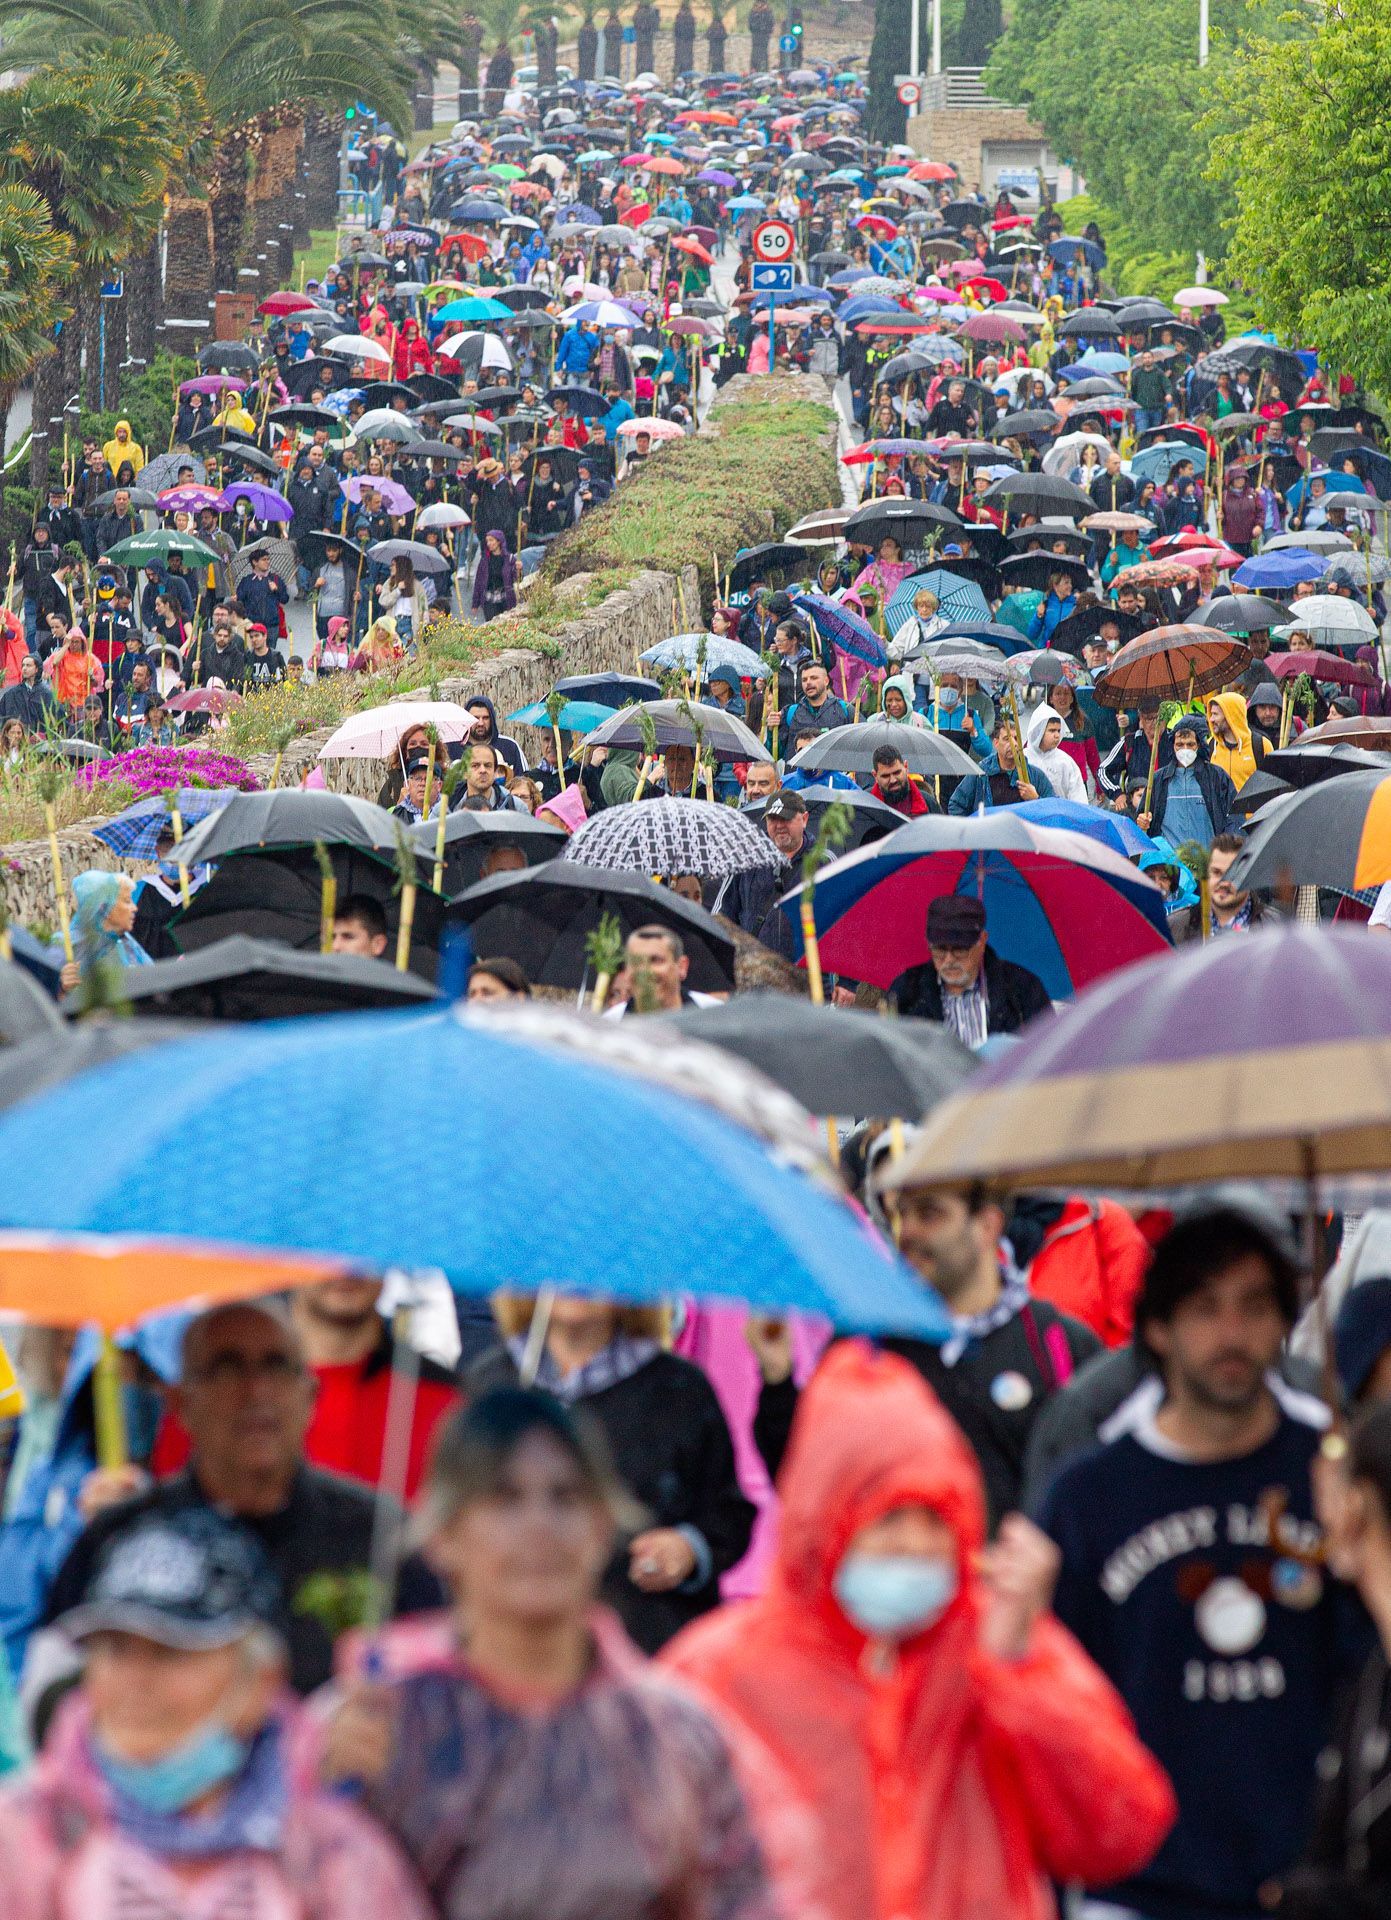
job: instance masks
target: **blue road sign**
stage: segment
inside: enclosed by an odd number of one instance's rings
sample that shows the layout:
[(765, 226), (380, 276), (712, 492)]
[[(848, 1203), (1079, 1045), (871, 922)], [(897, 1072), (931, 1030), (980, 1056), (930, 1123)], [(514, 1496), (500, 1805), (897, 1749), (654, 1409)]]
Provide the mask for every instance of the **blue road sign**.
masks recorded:
[(752, 268), (752, 287), (754, 291), (785, 293), (790, 292), (794, 284), (794, 267), (789, 264), (754, 264)]
[(101, 299), (120, 299), (123, 295), (123, 277), (119, 272), (110, 275), (102, 281), (100, 291)]
[(630, 25), (624, 25), (622, 33), (623, 43), (628, 45), (635, 44), (636, 40), (636, 30), (634, 26)]
[(798, 43), (797, 38), (790, 34), (785, 34), (779, 38), (779, 48), (781, 52), (792, 52), (796, 50)]

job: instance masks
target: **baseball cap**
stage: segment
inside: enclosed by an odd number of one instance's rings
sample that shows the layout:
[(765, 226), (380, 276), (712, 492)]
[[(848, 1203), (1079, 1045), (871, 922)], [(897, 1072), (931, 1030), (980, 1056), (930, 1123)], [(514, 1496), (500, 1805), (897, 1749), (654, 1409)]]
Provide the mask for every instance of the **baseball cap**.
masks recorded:
[(244, 1527), (210, 1508), (193, 1508), (173, 1513), (149, 1512), (114, 1534), (102, 1550), (82, 1603), (62, 1617), (63, 1629), (78, 1641), (102, 1631), (127, 1632), (175, 1649), (194, 1650), (230, 1645), (258, 1626), (282, 1627), (279, 1583), (259, 1543)]
[(764, 819), (784, 819), (801, 814), (807, 814), (809, 810), (807, 804), (798, 792), (783, 790), (774, 796), (767, 804), (764, 815)]

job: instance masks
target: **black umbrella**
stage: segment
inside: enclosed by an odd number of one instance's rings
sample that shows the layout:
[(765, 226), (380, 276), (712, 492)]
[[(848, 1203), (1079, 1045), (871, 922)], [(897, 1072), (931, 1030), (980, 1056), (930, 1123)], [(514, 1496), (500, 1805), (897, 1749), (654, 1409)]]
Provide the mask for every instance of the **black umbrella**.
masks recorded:
[(547, 390), (544, 397), (547, 403), (553, 406), (563, 402), (574, 416), (583, 419), (598, 417), (608, 413), (611, 403), (604, 395), (584, 386), (557, 386)]
[(606, 914), (616, 916), (625, 937), (642, 927), (660, 923), (680, 935), (691, 963), (687, 985), (694, 991), (729, 992), (734, 988), (735, 943), (710, 913), (641, 875), (551, 862), (537, 869), (498, 875), (474, 885), (448, 907), (449, 919), (468, 926), (474, 952), (481, 956), (504, 956), (517, 961), (533, 984), (576, 989), (591, 971), (586, 954), (586, 940)]
[(1031, 437), (1035, 435), (1052, 435), (1060, 425), (1060, 417), (1049, 408), (1027, 408), (1002, 416), (991, 431), (991, 438), (996, 440), (1011, 437)]
[(532, 331), (558, 330), (563, 323), (555, 316), (539, 310), (530, 309), (516, 314), (511, 322), (505, 323), (514, 330)]
[(256, 448), (255, 438), (232, 426), (209, 426), (200, 429), (191, 436), (188, 443), (191, 449), (218, 454), (227, 454), (235, 446)]
[(790, 763), (801, 773), (838, 772), (866, 774), (874, 773), (873, 754), (879, 747), (892, 746), (914, 774), (956, 778), (980, 771), (977, 763), (942, 734), (930, 729), (897, 724), (877, 718), (857, 724), (830, 729), (808, 744)]
[(518, 312), (529, 309), (544, 308), (549, 297), (544, 289), (533, 286), (513, 286), (496, 289), (488, 296)]
[(1095, 638), (1103, 624), (1116, 623), (1122, 644), (1145, 630), (1146, 620), (1123, 612), (1099, 601), (1081, 607), (1054, 629), (1050, 643), (1052, 648), (1070, 652), (1080, 657), (1081, 649), (1086, 640)]
[(392, 859), (397, 846), (396, 823), (386, 810), (364, 799), (324, 790), (285, 789), (237, 794), (221, 809), (202, 820), (184, 839), (181, 856), (188, 867), (236, 853), (283, 848), (310, 848), (316, 843), (355, 848)]
[[(322, 881), (313, 850), (298, 848), (275, 852), (238, 854), (222, 859), (212, 877), (194, 893), (189, 907), (176, 913), (169, 923), (170, 936), (181, 953), (194, 953), (236, 934), (277, 943), (305, 952), (317, 951), (321, 936)], [(400, 918), (400, 899), (395, 890), (395, 870), (376, 855), (341, 846), (329, 846), (328, 853), (334, 872), (339, 906), (355, 895), (365, 895), (380, 906), (388, 929), (388, 954), (393, 955)], [(433, 981), (445, 902), (424, 884), (417, 891), (409, 962), (412, 972)]]
[(1120, 400), (1126, 397), (1117, 382), (1107, 375), (1091, 375), (1086, 378), (1069, 384), (1066, 390), (1067, 397), (1079, 402), (1096, 398), (1109, 398)]
[(526, 456), (522, 470), (529, 488), (535, 466), (542, 461), (548, 461), (556, 478), (566, 485), (573, 484), (577, 480), (579, 467), (583, 462), (592, 464), (593, 456), (583, 451), (562, 446), (537, 447)]
[(984, 497), (987, 503), (1002, 505), (1008, 512), (1033, 511), (1042, 514), (1059, 514), (1075, 519), (1095, 511), (1095, 504), (1086, 492), (1063, 478), (1040, 473), (1007, 474), (991, 484)]
[[(852, 820), (849, 835), (840, 852), (850, 852), (865, 844), (884, 837), (902, 825), (905, 817), (895, 809), (865, 790), (817, 783), (798, 790), (808, 812), (808, 832), (813, 841), (828, 805), (837, 804), (849, 810)], [(766, 813), (766, 801), (743, 809), (749, 819), (762, 820)]]
[(298, 543), (306, 565), (320, 565), (326, 556), (326, 548), (329, 543), (335, 544), (354, 560), (365, 558), (365, 548), (342, 534), (329, 529), (313, 529), (298, 537)]
[(1061, 541), (1064, 552), (1080, 558), (1089, 555), (1092, 549), (1092, 540), (1090, 535), (1071, 526), (1066, 527), (1050, 524), (1035, 524), (1014, 530), (1006, 538), (1006, 546), (1011, 554), (1027, 553), (1032, 546), (1042, 542), (1051, 550), (1055, 543)]
[(254, 371), (259, 367), (262, 357), (256, 349), (244, 343), (232, 341), (208, 343), (199, 350), (198, 363), (201, 371)]
[(1152, 298), (1140, 298), (1124, 301), (1115, 311), (1116, 322), (1127, 332), (1154, 325), (1176, 324), (1176, 315), (1162, 303)]
[(593, 674), (568, 676), (557, 681), (554, 690), (575, 701), (585, 701), (618, 709), (627, 704), (661, 699), (661, 686), (657, 681), (643, 676), (612, 671)]
[(364, 407), (368, 412), (390, 407), (398, 398), (413, 405), (418, 403), (419, 397), (409, 384), (391, 379), (373, 381), (362, 387), (361, 392)]
[(695, 746), (698, 735), (705, 751), (721, 763), (730, 764), (741, 761), (769, 761), (772, 757), (763, 744), (738, 717), (718, 707), (700, 704), (694, 707), (685, 699), (667, 699), (630, 704), (616, 713), (589, 734), (585, 745), (639, 751), (645, 747), (641, 715), (647, 715), (655, 731), (658, 753), (670, 747)]
[(999, 569), (1006, 591), (1021, 588), (1048, 591), (1051, 575), (1057, 572), (1066, 573), (1076, 591), (1085, 591), (1091, 583), (1091, 571), (1088, 563), (1070, 554), (1059, 555), (1049, 552), (1014, 554), (1004, 561)]
[(421, 372), (411, 376), (406, 384), (416, 403), (458, 398), (458, 382), (438, 374)]
[(1232, 885), (1243, 890), (1289, 885), (1319, 885), (1350, 892), (1385, 879), (1384, 835), (1378, 828), (1391, 774), (1385, 768), (1341, 774), (1295, 794), (1252, 830), (1248, 846), (1233, 864), (1230, 874)]
[(891, 384), (902, 381), (918, 374), (935, 370), (936, 362), (919, 352), (910, 349), (883, 362), (874, 376), (874, 385)]
[(190, 953), (123, 972), (122, 987), (135, 1013), (143, 1018), (164, 1014), (209, 1021), (245, 1022), (427, 1002), (435, 997), (433, 988), (415, 973), (398, 971), (388, 961), (355, 955), (300, 952), (276, 942), (234, 934)]
[(405, 460), (422, 460), (436, 458), (458, 460), (460, 455), (460, 449), (440, 441), (430, 440), (419, 440), (405, 443), (400, 446), (400, 457)]
[(255, 445), (229, 442), (218, 450), (222, 462), (228, 466), (236, 465), (250, 467), (278, 478), (283, 478), (282, 468), (271, 455)]
[(62, 1030), (63, 1023), (52, 998), (25, 969), (12, 961), (0, 961), (0, 1047), (12, 1047)]
[(753, 1065), (815, 1114), (848, 1114), (919, 1121), (942, 1100), (961, 1089), (977, 1067), (976, 1057), (947, 1029), (924, 1021), (887, 1019), (865, 1010), (818, 1006), (806, 999), (777, 992), (744, 993), (726, 1004), (661, 1016), (661, 1024), (691, 1039), (721, 1048)]
[(1268, 753), (1260, 767), (1292, 788), (1306, 788), (1344, 774), (1359, 772), (1391, 773), (1391, 754), (1381, 751), (1371, 751), (1351, 744), (1323, 743), (1305, 746), (1296, 741), (1281, 750)]
[(325, 385), (338, 371), (336, 363), (324, 358), (314, 357), (292, 364), (282, 369), (281, 378), (289, 394), (296, 399), (305, 399), (315, 386)]
[[(1265, 631), (1288, 623), (1291, 617), (1286, 607), (1277, 601), (1253, 594), (1236, 593), (1223, 595), (1196, 609), (1188, 617), (1188, 624), (1207, 626), (1224, 632), (1240, 635)], [(1174, 556), (1181, 559), (1181, 552)]]
[(1057, 337), (1097, 336), (1116, 337), (1125, 329), (1116, 316), (1095, 306), (1089, 306), (1075, 311), (1065, 316), (1056, 329)]
[(866, 502), (845, 522), (844, 539), (876, 548), (885, 537), (893, 537), (906, 549), (923, 545), (930, 541), (936, 528), (948, 528), (959, 534), (966, 530), (960, 517), (948, 507), (925, 501), (888, 497)]
[[(445, 896), (453, 898), (483, 879), (483, 868), (490, 855), (501, 849), (518, 852), (529, 868), (555, 858), (563, 850), (567, 837), (563, 830), (524, 813), (504, 809), (483, 813), (460, 809), (447, 816), (443, 884)], [(438, 839), (438, 821), (424, 821), (411, 828), (409, 836), (423, 867), (433, 871)]]
[(159, 503), (156, 495), (146, 489), (132, 486), (124, 489), (109, 489), (98, 496), (90, 503), (95, 507), (109, 507), (113, 505), (118, 491), (124, 491), (128, 496), (131, 508), (137, 510), (159, 510)]
[(305, 428), (311, 431), (322, 426), (333, 434), (341, 434), (344, 424), (343, 417), (329, 409), (305, 402), (284, 405), (270, 410), (267, 416), (268, 424), (288, 429), (294, 427)]
[(749, 592), (758, 584), (778, 585), (807, 576), (809, 558), (806, 548), (775, 541), (747, 549), (736, 556), (729, 569), (728, 592)]

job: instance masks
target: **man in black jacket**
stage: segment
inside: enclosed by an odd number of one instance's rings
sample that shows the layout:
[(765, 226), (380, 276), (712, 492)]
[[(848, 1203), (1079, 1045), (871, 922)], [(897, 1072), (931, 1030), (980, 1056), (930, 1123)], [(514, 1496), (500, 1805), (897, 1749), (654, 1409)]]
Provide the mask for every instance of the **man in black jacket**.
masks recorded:
[(768, 801), (763, 816), (765, 831), (780, 855), (778, 866), (744, 870), (732, 875), (716, 898), (715, 911), (735, 921), (741, 928), (790, 960), (795, 957), (792, 923), (778, 908), (778, 901), (798, 880), (810, 812), (804, 799), (797, 791), (779, 791)]
[(987, 944), (986, 914), (982, 902), (972, 895), (940, 895), (929, 903), (926, 927), (931, 962), (910, 968), (896, 978), (889, 990), (901, 1014), (948, 1024), (968, 1047), (979, 1048), (992, 1033), (1017, 1033), (1029, 1019), (1048, 1011), (1052, 1002), (1041, 981), (1030, 970), (1001, 958)]

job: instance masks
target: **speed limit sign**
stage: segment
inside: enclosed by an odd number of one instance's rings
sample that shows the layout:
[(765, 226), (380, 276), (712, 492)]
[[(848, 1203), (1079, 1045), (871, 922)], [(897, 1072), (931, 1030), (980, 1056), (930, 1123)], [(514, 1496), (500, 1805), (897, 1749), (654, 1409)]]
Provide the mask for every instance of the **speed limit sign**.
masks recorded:
[(783, 264), (791, 259), (796, 247), (796, 238), (793, 228), (784, 221), (773, 219), (762, 222), (752, 233), (751, 244), (754, 260), (767, 264)]
[(898, 85), (896, 90), (898, 102), (906, 106), (912, 106), (917, 104), (921, 97), (921, 85), (915, 80), (906, 80)]

